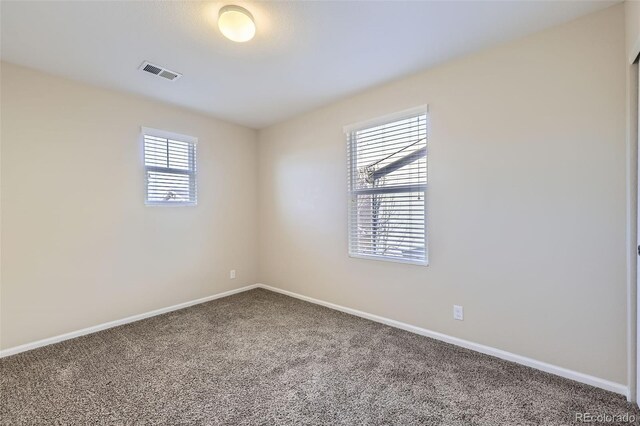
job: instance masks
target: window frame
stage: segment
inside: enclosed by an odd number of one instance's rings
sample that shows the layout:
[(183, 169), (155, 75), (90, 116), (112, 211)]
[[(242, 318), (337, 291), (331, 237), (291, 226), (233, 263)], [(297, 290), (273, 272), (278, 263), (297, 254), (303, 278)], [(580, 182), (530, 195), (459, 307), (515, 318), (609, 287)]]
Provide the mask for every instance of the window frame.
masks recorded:
[[(197, 177), (198, 173), (197, 158), (197, 152), (198, 138), (191, 136), (172, 132), (143, 126), (140, 135), (144, 181), (144, 202), (145, 206), (154, 207), (174, 207), (197, 206), (198, 202), (198, 198), (197, 194), (198, 186)], [(155, 166), (148, 166), (146, 163), (145, 148), (146, 150), (145, 137), (146, 136), (176, 141), (189, 144), (193, 146), (193, 170), (175, 169), (167, 167)], [(195, 201), (150, 201), (148, 196), (149, 186), (148, 171), (163, 173), (181, 174), (189, 177), (189, 187), (193, 185)]]
[[(349, 258), (379, 261), (413, 265), (420, 266), (429, 266), (429, 235), (427, 210), (428, 202), (428, 190), (429, 153), (428, 146), (430, 138), (430, 121), (428, 104), (427, 104), (378, 117), (342, 127), (347, 140), (347, 157), (352, 163), (348, 165), (348, 178), (349, 188), (347, 192), (348, 203), (347, 220), (347, 242), (348, 254)], [(422, 192), (424, 200), (424, 238), (425, 256), (424, 260), (405, 259), (386, 256), (363, 254), (352, 251), (352, 233), (354, 222), (354, 215), (352, 214), (354, 206), (354, 199), (359, 193), (363, 191), (371, 193), (399, 193), (398, 189), (382, 188), (376, 191), (370, 189), (357, 191), (351, 190), (354, 186), (353, 176), (353, 172), (355, 165), (353, 162), (357, 161), (356, 156), (350, 152), (350, 143), (351, 135), (355, 132), (405, 119), (415, 117), (421, 115), (426, 115), (426, 143), (427, 147), (426, 164), (426, 182), (422, 191), (410, 191), (413, 192)]]

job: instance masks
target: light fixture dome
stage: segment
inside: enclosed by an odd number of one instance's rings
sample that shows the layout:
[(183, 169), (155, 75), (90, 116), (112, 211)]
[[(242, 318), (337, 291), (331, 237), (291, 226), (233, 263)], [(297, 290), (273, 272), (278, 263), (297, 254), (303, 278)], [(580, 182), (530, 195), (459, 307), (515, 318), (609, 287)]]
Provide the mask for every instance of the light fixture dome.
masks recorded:
[(223, 35), (234, 42), (245, 42), (250, 40), (255, 36), (256, 28), (253, 17), (250, 12), (240, 6), (232, 5), (228, 5), (221, 8), (219, 12), (218, 23), (219, 28)]

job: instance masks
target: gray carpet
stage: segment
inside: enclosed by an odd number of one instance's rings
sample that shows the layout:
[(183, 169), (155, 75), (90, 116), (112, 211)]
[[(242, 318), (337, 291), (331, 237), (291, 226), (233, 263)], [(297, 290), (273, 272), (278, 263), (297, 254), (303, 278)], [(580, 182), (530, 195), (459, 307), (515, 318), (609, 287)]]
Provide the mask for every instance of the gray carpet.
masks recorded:
[(0, 360), (0, 421), (3, 425), (26, 424), (202, 425), (215, 424), (264, 425), (290, 424), (403, 425), (573, 425), (576, 411), (614, 415), (637, 412), (623, 397), (548, 374), (264, 290), (259, 289), (16, 355)]

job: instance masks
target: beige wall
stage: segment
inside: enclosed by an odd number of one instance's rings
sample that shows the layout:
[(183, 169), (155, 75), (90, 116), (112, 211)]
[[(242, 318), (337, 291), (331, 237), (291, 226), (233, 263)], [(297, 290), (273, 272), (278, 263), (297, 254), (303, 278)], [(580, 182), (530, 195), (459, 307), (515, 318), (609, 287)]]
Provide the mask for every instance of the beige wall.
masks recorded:
[(627, 52), (630, 63), (634, 61), (640, 53), (640, 0), (625, 0), (626, 24), (626, 40)]
[[(626, 327), (626, 195), (625, 190), (626, 84), (624, 6), (619, 5), (545, 32), (376, 88), (260, 132), (259, 156), (260, 278), (263, 283), (516, 353), (619, 383), (627, 384)], [(430, 266), (426, 267), (348, 258), (347, 253), (346, 151), (342, 126), (429, 103), (432, 131), (429, 146), (429, 182), (428, 197)], [(452, 320), (452, 304), (464, 305), (465, 321)]]
[(638, 296), (637, 287), (637, 252), (638, 242), (637, 238), (638, 166), (638, 64), (634, 62), (640, 52), (640, 0), (627, 0), (625, 4), (626, 36), (626, 46), (628, 57), (628, 61), (631, 65), (627, 66), (627, 91), (628, 115), (627, 138), (628, 208), (629, 236), (628, 259), (628, 313), (630, 326), (628, 332), (628, 362), (629, 384), (631, 391), (631, 399), (637, 402), (637, 385), (640, 372), (637, 368), (638, 364), (637, 359), (638, 349), (637, 332), (638, 328), (637, 301)]
[[(257, 136), (255, 131), (220, 121), (195, 113), (132, 96), (87, 86), (2, 62), (1, 69), (2, 210), (1, 317), (1, 347), (6, 348), (247, 285), (257, 282), (256, 218)], [(144, 207), (144, 178), (139, 137), (141, 125), (198, 137), (198, 207)], [(237, 269), (237, 279), (229, 280), (229, 271)]]

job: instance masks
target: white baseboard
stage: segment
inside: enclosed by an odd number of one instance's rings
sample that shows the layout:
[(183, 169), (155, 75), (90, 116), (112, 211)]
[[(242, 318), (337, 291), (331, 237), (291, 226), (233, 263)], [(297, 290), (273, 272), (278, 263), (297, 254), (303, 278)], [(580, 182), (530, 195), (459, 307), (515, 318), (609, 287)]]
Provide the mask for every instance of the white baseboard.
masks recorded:
[(349, 308), (263, 284), (255, 284), (225, 292), (159, 309), (75, 331), (10, 348), (0, 351), (0, 358), (5, 357), (92, 333), (181, 309), (257, 288), (261, 288), (282, 294), (370, 320), (420, 335), (428, 337), (533, 368), (596, 387), (624, 395), (629, 399), (629, 388), (625, 385), (617, 383), (529, 358), (491, 347), (458, 338), (376, 315)]
[(104, 323), (94, 326), (71, 332), (6, 349), (0, 351), (0, 358), (5, 357), (59, 342), (89, 334), (114, 327), (126, 324), (188, 307), (253, 289), (259, 286), (255, 284), (231, 290), (202, 298), (151, 311)]
[(263, 284), (257, 284), (258, 287), (333, 309), (417, 334), (465, 348), (530, 367), (549, 373), (582, 383), (624, 395), (629, 399), (629, 390), (628, 386), (547, 363), (498, 349), (451, 336), (365, 312), (349, 308), (277, 288)]

